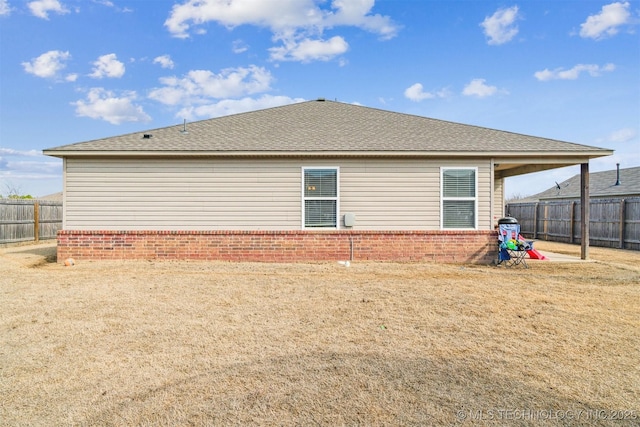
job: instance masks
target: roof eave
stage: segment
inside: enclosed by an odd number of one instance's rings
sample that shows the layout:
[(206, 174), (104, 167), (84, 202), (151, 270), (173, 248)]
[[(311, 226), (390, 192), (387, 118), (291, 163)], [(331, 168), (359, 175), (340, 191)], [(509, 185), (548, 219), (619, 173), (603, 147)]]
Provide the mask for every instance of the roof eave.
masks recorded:
[(61, 158), (70, 157), (203, 157), (475, 157), (498, 158), (504, 159), (509, 158), (557, 158), (588, 159), (613, 155), (613, 150), (604, 149), (577, 151), (534, 151), (511, 152), (501, 151), (276, 151), (272, 150), (268, 151), (183, 151), (176, 150), (170, 151), (118, 151), (88, 150), (53, 150), (43, 150), (44, 155)]

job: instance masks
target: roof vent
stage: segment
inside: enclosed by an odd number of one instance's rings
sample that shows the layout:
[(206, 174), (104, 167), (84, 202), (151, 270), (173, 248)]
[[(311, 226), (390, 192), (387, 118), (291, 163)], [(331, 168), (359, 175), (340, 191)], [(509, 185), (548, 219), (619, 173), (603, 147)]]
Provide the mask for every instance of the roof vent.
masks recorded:
[(620, 178), (620, 163), (617, 163), (617, 174), (616, 183), (613, 185), (617, 186), (621, 185)]
[(152, 138), (153, 135), (151, 134), (143, 134), (143, 139), (148, 139)]
[(324, 102), (325, 100), (325, 98), (318, 98), (317, 101), (320, 102)]
[(183, 129), (179, 132), (183, 134), (188, 134), (188, 132), (186, 126), (186, 119), (184, 119), (183, 125)]

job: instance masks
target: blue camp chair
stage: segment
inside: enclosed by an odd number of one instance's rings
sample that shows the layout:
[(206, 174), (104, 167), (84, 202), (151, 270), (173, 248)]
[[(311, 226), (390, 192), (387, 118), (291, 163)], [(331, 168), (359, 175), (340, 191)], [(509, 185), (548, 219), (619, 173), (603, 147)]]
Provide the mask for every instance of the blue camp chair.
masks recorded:
[(531, 242), (524, 241), (520, 239), (520, 226), (515, 218), (508, 218), (499, 219), (498, 230), (498, 265), (503, 264), (508, 267), (519, 265), (528, 268), (525, 258), (527, 251), (531, 249)]

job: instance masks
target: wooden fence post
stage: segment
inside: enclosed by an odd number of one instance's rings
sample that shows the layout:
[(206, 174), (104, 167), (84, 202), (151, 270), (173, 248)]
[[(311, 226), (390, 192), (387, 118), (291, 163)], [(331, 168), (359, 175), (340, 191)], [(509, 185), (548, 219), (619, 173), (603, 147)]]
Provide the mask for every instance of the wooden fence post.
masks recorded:
[(39, 203), (36, 201), (33, 206), (34, 210), (34, 240), (35, 242), (39, 242), (39, 228), (40, 224), (39, 217)]
[(626, 206), (626, 201), (624, 198), (620, 200), (619, 231), (619, 248), (624, 250), (625, 236), (625, 229), (626, 223), (625, 225), (626, 214), (625, 210)]
[(570, 225), (569, 234), (570, 242), (571, 244), (575, 243), (575, 235), (574, 231), (575, 223), (575, 202), (572, 201), (569, 206), (570, 210)]
[(537, 201), (534, 206), (533, 221), (533, 239), (537, 239), (538, 231), (538, 223), (537, 225), (538, 211), (539, 204)]

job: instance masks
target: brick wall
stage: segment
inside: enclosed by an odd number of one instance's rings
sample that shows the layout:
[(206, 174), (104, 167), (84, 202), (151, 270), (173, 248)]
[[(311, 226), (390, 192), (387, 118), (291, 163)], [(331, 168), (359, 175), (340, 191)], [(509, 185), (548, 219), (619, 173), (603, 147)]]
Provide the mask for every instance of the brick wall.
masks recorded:
[(70, 258), (77, 260), (151, 260), (213, 260), (236, 261), (287, 262), (353, 260), (397, 261), (408, 262), (428, 261), (487, 264), (497, 257), (496, 233), (492, 231), (355, 231), (349, 230), (317, 231), (84, 231), (62, 230), (58, 232), (58, 263)]

